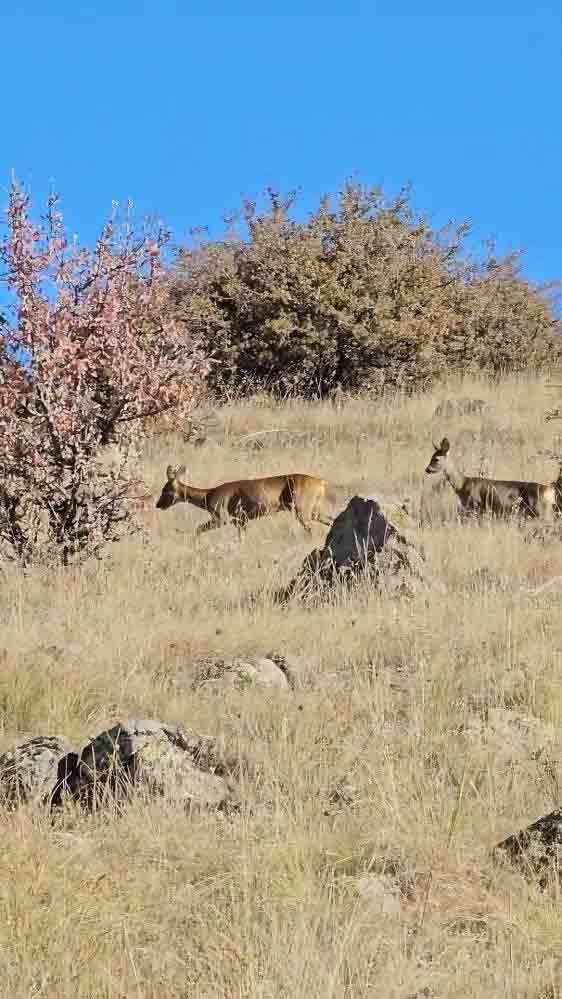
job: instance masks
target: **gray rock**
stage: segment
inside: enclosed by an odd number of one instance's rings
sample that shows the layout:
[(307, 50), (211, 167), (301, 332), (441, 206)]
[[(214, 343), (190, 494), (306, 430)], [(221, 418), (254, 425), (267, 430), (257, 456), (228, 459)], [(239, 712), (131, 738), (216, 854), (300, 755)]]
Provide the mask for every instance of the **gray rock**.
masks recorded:
[(462, 397), (457, 399), (446, 399), (441, 401), (437, 406), (434, 412), (434, 418), (448, 418), (460, 415), (481, 414), (487, 411), (489, 407), (485, 400), (466, 397)]
[(417, 583), (423, 581), (422, 565), (424, 557), (415, 540), (414, 525), (404, 501), (378, 498), (372, 495), (355, 495), (347, 506), (335, 519), (326, 539), (324, 549), (316, 549), (307, 556), (299, 572), (289, 585), (274, 596), (280, 602), (295, 595), (304, 596), (329, 588), (337, 582), (361, 581), (378, 586), (390, 586), (395, 593), (412, 595)]
[(0, 804), (13, 807), (26, 801), (47, 801), (55, 787), (60, 776), (59, 767), (61, 763), (71, 752), (71, 748), (67, 740), (62, 736), (39, 736), (5, 753), (0, 756)]
[(299, 688), (303, 686), (305, 682), (305, 675), (311, 673), (311, 663), (301, 656), (288, 653), (269, 652), (268, 656), (282, 672), (286, 678), (289, 686), (293, 689)]
[(502, 854), (512, 860), (523, 864), (529, 873), (533, 874), (553, 861), (559, 869), (562, 858), (562, 809), (557, 809), (515, 834), (508, 837), (497, 845), (494, 852), (499, 858)]
[(559, 756), (562, 741), (560, 729), (540, 719), (524, 715), (505, 707), (497, 707), (488, 709), (486, 721), (476, 716), (469, 719), (466, 727), (465, 734), (471, 744), (471, 753), (476, 754), (479, 748), (489, 758), (494, 759), (494, 768), (497, 773), (508, 771), (512, 773), (518, 773), (520, 769), (536, 764), (540, 759), (545, 764)]
[(346, 810), (352, 808), (357, 802), (359, 798), (359, 791), (357, 786), (350, 780), (348, 776), (343, 776), (328, 793), (327, 805), (324, 811), (325, 815), (335, 814), (340, 810)]
[(357, 890), (359, 895), (366, 903), (371, 913), (381, 916), (398, 916), (402, 909), (400, 888), (389, 877), (382, 875), (366, 874), (357, 878)]
[(169, 726), (158, 721), (131, 719), (102, 732), (83, 749), (66, 781), (64, 789), (74, 797), (89, 804), (102, 802), (108, 793), (112, 795), (129, 794), (134, 787), (141, 787), (150, 794), (163, 796), (176, 802), (221, 807), (233, 802), (233, 790), (221, 774), (222, 768), (216, 756), (213, 740), (178, 726)]
[(204, 688), (218, 691), (230, 688), (271, 687), (279, 689), (288, 689), (289, 682), (285, 673), (270, 657), (252, 657), (247, 659), (235, 657), (230, 659), (215, 659), (207, 660), (197, 672), (193, 681), (193, 689)]
[(350, 500), (346, 509), (337, 516), (326, 538), (325, 547), (330, 549), (332, 559), (338, 567), (354, 565), (358, 562), (365, 563), (370, 553), (381, 553), (388, 542), (394, 540), (407, 544), (406, 533), (414, 527), (404, 502), (396, 499), (386, 499), (356, 495)]

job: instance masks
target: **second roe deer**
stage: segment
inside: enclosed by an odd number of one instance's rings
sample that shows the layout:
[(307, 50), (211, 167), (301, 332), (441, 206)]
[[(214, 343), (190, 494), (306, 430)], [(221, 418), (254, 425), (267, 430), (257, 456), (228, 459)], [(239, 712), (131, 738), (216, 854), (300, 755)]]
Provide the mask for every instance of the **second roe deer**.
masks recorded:
[(197, 534), (231, 524), (237, 527), (239, 533), (246, 527), (248, 521), (284, 510), (292, 510), (306, 531), (310, 533), (312, 520), (331, 527), (332, 520), (323, 516), (326, 481), (320, 478), (299, 473), (228, 482), (206, 489), (192, 486), (181, 480), (186, 474), (185, 466), (176, 469), (169, 465), (166, 473), (167, 479), (156, 507), (164, 511), (179, 502), (187, 502), (211, 514), (211, 520), (197, 527)]
[(514, 480), (497, 480), (484, 477), (466, 476), (455, 465), (450, 456), (450, 441), (444, 437), (439, 445), (434, 444), (434, 452), (426, 469), (426, 474), (442, 473), (455, 492), (464, 512), (479, 514), (489, 513), (493, 516), (505, 518), (517, 514), (528, 517), (552, 520), (558, 505), (558, 491), (562, 478), (562, 470), (556, 483), (529, 482)]

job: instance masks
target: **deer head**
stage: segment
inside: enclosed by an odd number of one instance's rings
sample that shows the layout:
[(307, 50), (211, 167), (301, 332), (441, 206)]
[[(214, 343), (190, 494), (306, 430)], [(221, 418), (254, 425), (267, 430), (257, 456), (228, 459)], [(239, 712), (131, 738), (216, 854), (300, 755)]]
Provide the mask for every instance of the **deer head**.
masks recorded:
[(156, 504), (156, 508), (162, 510), (168, 509), (181, 499), (180, 488), (181, 484), (180, 477), (184, 477), (186, 473), (186, 469), (184, 465), (175, 469), (173, 466), (169, 465), (166, 472), (167, 479), (164, 485), (160, 496)]
[(438, 445), (433, 442), (434, 452), (428, 465), (425, 470), (426, 474), (435, 474), (443, 471), (446, 462), (450, 447), (450, 442), (445, 436), (439, 445)]

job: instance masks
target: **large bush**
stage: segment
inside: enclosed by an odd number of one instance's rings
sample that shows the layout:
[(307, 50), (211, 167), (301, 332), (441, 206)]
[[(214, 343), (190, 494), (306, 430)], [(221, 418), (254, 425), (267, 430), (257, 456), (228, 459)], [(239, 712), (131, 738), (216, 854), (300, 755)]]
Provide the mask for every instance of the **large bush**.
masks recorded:
[[(56, 196), (50, 197), (44, 222), (37, 226), (29, 218), (29, 198), (14, 184), (10, 193), (7, 234), (0, 244), (0, 258), (11, 304), (2, 322), (0, 347), (0, 555), (26, 563), (51, 556), (66, 562), (78, 556), (96, 554), (132, 526), (128, 502), (135, 487), (134, 463), (139, 443), (151, 421), (163, 413), (182, 414), (190, 409), (208, 366), (197, 339), (171, 315), (162, 254), (168, 235), (156, 226), (137, 233), (128, 223), (107, 222), (92, 252), (67, 239)], [(114, 444), (113, 461), (106, 461), (104, 445)]]
[(294, 197), (283, 200), (269, 190), (269, 209), (260, 215), (252, 202), (243, 206), (248, 238), (230, 234), (222, 240), (179, 251), (174, 278), (174, 300), (178, 315), (190, 328), (197, 323), (209, 352), (221, 362), (212, 374), (212, 383), (219, 389), (263, 386), (318, 396), (338, 386), (347, 389), (384, 386), (421, 387), (448, 370), (514, 371), (544, 365), (558, 349), (557, 326), (548, 300), (518, 275), (516, 256), (499, 262), (491, 253), (480, 263), (469, 262), (463, 252), (468, 226), (436, 232), (412, 211), (407, 191), (388, 202), (379, 191), (346, 184), (334, 208), (326, 198), (306, 222), (290, 219)]

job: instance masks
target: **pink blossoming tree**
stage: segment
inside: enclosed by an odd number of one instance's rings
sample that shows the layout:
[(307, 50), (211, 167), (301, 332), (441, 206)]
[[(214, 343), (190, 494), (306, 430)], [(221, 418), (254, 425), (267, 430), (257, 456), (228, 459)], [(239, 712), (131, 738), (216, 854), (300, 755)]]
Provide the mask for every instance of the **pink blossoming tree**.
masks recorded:
[[(0, 262), (10, 304), (0, 316), (0, 555), (26, 563), (54, 556), (64, 562), (101, 552), (106, 543), (135, 528), (127, 502), (135, 488), (133, 465), (141, 440), (149, 433), (152, 420), (163, 415), (179, 420), (191, 410), (210, 367), (197, 337), (172, 315), (162, 253), (170, 234), (154, 223), (137, 232), (128, 221), (117, 225), (115, 214), (104, 226), (93, 251), (82, 247), (66, 235), (57, 195), (49, 197), (45, 216), (38, 226), (30, 220), (28, 195), (13, 183), (7, 213), (7, 233), (0, 243)], [(119, 459), (111, 466), (99, 458), (106, 444), (117, 443)]]

